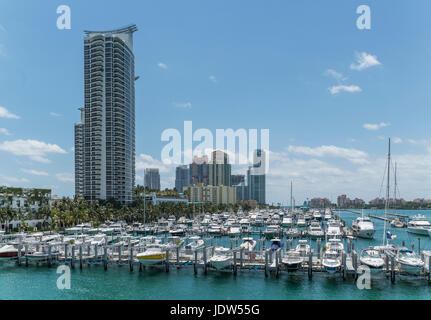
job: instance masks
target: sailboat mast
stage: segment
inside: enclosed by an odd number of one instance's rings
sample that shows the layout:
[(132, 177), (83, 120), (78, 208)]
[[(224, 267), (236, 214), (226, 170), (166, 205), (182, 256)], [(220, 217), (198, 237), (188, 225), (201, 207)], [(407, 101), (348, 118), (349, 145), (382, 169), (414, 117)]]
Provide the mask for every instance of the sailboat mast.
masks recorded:
[(386, 222), (389, 204), (390, 184), (390, 162), (391, 152), (390, 137), (389, 139), (388, 150), (388, 154), (387, 173), (387, 182), (385, 208), (385, 218), (384, 223), (383, 242), (383, 246), (386, 236)]
[(291, 212), (293, 212), (293, 199), (292, 194), (293, 182), (291, 181), (290, 196), (290, 204)]

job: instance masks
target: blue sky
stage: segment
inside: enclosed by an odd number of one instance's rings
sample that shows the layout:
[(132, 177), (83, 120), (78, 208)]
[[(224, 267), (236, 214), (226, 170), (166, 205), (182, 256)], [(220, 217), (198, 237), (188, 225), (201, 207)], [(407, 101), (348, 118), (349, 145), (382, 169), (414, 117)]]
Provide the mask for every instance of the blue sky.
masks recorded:
[[(431, 198), (430, 76), (431, 66), (431, 2), (424, 0), (411, 2), (382, 0), (365, 2), (349, 0), (317, 1), (226, 1), (222, 0), (152, 1), (55, 1), (47, 0), (9, 1), (3, 0), (0, 6), (0, 129), (0, 185), (31, 187), (50, 187), (58, 195), (73, 195), (73, 123), (79, 120), (78, 107), (83, 106), (83, 30), (104, 30), (136, 23), (139, 30), (134, 36), (136, 74), (141, 77), (136, 83), (136, 145), (138, 183), (142, 183), (142, 167), (160, 166), (162, 174), (162, 187), (173, 187), (173, 168), (160, 163), (160, 152), (165, 144), (160, 138), (162, 131), (170, 127), (182, 131), (184, 121), (192, 120), (194, 129), (207, 128), (214, 132), (218, 128), (270, 128), (270, 170), (267, 181), (267, 199), (271, 202), (288, 202), (289, 181), (293, 180), (297, 202), (316, 196), (324, 196), (335, 200), (340, 193), (370, 199), (379, 196), (387, 144), (386, 138), (390, 136), (397, 142), (393, 146), (394, 159), (398, 162), (400, 196), (409, 199), (420, 197)], [(56, 8), (62, 4), (71, 6), (72, 30), (58, 30)], [(371, 30), (358, 30), (356, 8), (364, 3), (371, 7)]]

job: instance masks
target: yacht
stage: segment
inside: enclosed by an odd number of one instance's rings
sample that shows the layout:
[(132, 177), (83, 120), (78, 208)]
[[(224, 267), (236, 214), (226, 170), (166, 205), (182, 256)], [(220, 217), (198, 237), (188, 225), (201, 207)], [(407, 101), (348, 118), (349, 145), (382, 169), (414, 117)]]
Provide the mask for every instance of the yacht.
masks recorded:
[(306, 223), (305, 216), (301, 215), (298, 217), (297, 224), (296, 222), (297, 227), (305, 227), (306, 225)]
[(240, 220), (241, 232), (243, 233), (247, 233), (251, 231), (251, 226), (250, 222), (248, 218), (244, 218)]
[(384, 265), (385, 267), (385, 262), (384, 255), (373, 247), (370, 247), (363, 250), (362, 251), (360, 257), (360, 262), (361, 264), (369, 267), (371, 272), (371, 273), (375, 273), (382, 272)]
[(284, 232), (285, 237), (288, 238), (296, 238), (300, 236), (300, 232), (299, 230), (295, 228), (292, 228)]
[(146, 266), (150, 266), (154, 265), (159, 264), (166, 260), (166, 254), (164, 246), (157, 243), (150, 243), (152, 244), (148, 244), (145, 248), (145, 251), (137, 254), (137, 258), (142, 265)]
[(406, 248), (401, 248), (398, 252), (395, 258), (395, 261), (399, 264), (400, 270), (400, 271), (405, 272), (410, 275), (417, 275), (422, 268), (424, 267), (424, 263), (416, 253)]
[(193, 253), (193, 251), (197, 250), (203, 247), (204, 247), (204, 240), (203, 240), (198, 236), (193, 236), (189, 238), (190, 242), (184, 246), (187, 253)]
[(287, 217), (283, 217), (282, 223), (282, 227), (291, 227), (293, 222), (292, 219), (292, 217), (290, 216), (285, 216)]
[(167, 238), (166, 248), (172, 249), (176, 249), (177, 247), (181, 247), (184, 242), (185, 241), (178, 236), (172, 236)]
[(341, 239), (342, 237), (342, 233), (341, 224), (339, 220), (331, 219), (327, 221), (327, 225), (326, 234), (328, 238), (334, 238)]
[(295, 249), (300, 255), (301, 257), (305, 257), (309, 255), (311, 251), (311, 249), (310, 245), (309, 245), (307, 240), (300, 240), (299, 239), (298, 244)]
[(312, 221), (309, 227), (308, 234), (311, 239), (315, 239), (324, 237), (325, 234), (321, 227), (319, 222), (317, 221)]
[(312, 214), (312, 218), (315, 220), (320, 220), (322, 219), (322, 215), (320, 211), (319, 210), (315, 210)]
[(216, 224), (211, 224), (208, 228), (207, 232), (212, 235), (215, 236), (220, 236), (222, 233), (222, 229), (220, 225)]
[[(4, 245), (4, 246), (0, 248), (0, 261), (7, 261), (15, 259), (18, 257), (18, 251), (14, 246), (10, 245)], [(22, 249), (21, 255), (25, 254), (24, 253)]]
[(253, 252), (256, 246), (256, 242), (253, 238), (249, 237), (245, 238), (242, 238), (243, 242), (240, 246), (240, 248), (245, 248), (243, 249), (247, 252)]
[(285, 265), (288, 272), (292, 272), (296, 271), (300, 268), (303, 261), (303, 259), (298, 251), (294, 250), (289, 250), (286, 254), (284, 258), (282, 259), (282, 263)]
[(374, 237), (375, 231), (373, 223), (370, 219), (370, 218), (362, 216), (352, 221), (352, 230), (356, 237), (368, 239), (372, 239)]
[(280, 227), (277, 225), (268, 225), (266, 229), (266, 230), (263, 231), (263, 234), (266, 236), (264, 237), (270, 238), (279, 235), (281, 230), (280, 231)]
[(241, 235), (241, 227), (235, 224), (235, 225), (230, 226), (227, 230), (228, 230), (228, 235), (231, 237), (236, 237)]
[(410, 233), (426, 236), (428, 236), (431, 228), (431, 225), (427, 218), (425, 218), (425, 216), (419, 214), (419, 215), (414, 216), (408, 223), (407, 227), (407, 231)]
[(96, 234), (91, 240), (91, 245), (95, 245), (100, 246), (105, 244), (105, 234), (101, 233), (103, 234)]
[(209, 260), (209, 264), (217, 270), (220, 270), (231, 266), (232, 265), (233, 257), (230, 249), (222, 247), (216, 247), (214, 250), (214, 254)]
[(334, 273), (341, 270), (342, 261), (342, 257), (344, 252), (344, 247), (340, 239), (329, 239), (326, 244), (322, 259), (322, 264), (325, 270), (329, 273)]
[(333, 218), (332, 215), (331, 209), (327, 208), (325, 210), (324, 216), (324, 220), (328, 221), (329, 220)]

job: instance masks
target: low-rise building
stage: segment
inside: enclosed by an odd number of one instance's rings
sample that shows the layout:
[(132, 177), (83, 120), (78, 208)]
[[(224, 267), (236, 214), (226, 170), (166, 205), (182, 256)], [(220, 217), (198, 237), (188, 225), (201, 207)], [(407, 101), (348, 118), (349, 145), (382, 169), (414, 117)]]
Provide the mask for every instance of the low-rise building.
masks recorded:
[(186, 195), (187, 193), (188, 200), (191, 202), (206, 202), (216, 204), (236, 204), (236, 191), (234, 187), (226, 186), (222, 185), (216, 186), (199, 184), (183, 188)]

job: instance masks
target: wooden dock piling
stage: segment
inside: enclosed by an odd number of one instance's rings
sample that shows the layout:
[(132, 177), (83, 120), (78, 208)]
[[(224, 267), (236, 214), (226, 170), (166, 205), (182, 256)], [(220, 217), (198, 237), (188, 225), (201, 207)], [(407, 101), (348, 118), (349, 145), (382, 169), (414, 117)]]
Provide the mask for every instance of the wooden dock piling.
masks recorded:
[(308, 277), (310, 281), (312, 278), (312, 267), (313, 263), (312, 262), (312, 252), (310, 251), (308, 259)]

